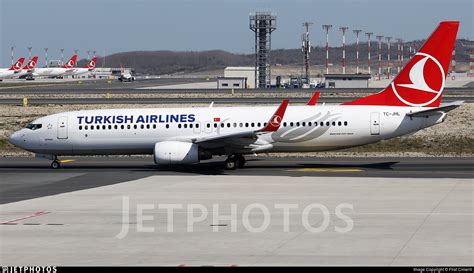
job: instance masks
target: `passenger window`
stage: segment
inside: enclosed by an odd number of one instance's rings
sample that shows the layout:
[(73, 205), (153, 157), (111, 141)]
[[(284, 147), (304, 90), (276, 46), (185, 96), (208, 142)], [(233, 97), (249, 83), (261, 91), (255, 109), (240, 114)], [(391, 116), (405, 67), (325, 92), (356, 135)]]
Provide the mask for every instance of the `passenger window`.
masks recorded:
[(103, 125), (102, 128), (104, 131), (106, 129), (106, 125)]
[(133, 126), (134, 129), (137, 129), (137, 125), (135, 123)]
[(294, 123), (292, 122), (290, 122), (290, 127), (293, 127)]
[(84, 128), (86, 130), (88, 130), (88, 126), (86, 124)]
[(114, 129), (118, 129), (118, 126), (116, 125), (114, 125)]
[(210, 128), (210, 123), (207, 123), (206, 126), (208, 128)]
[(124, 125), (121, 125), (121, 129), (123, 130), (125, 128)]
[(144, 124), (141, 124), (140, 128), (143, 129), (144, 129), (145, 125), (144, 127)]
[(147, 124), (146, 127), (148, 129), (150, 129), (150, 124)]
[(233, 123), (233, 127), (236, 128), (237, 127), (237, 123)]
[(302, 122), (302, 126), (305, 127), (306, 123), (304, 122)]
[(330, 126), (330, 122), (326, 122), (326, 126)]
[(283, 126), (286, 127), (287, 125), (286, 121), (285, 123), (284, 121)]
[(217, 123), (214, 123), (214, 128), (217, 128), (218, 127)]
[(181, 124), (178, 124), (178, 128), (181, 128)]
[(187, 128), (187, 124), (183, 124), (183, 127), (186, 128)]
[(195, 128), (199, 128), (199, 124), (198, 122), (195, 126)]
[(153, 124), (153, 129), (156, 129), (156, 124)]
[(251, 127), (255, 127), (255, 123), (252, 122), (251, 125)]
[(231, 124), (229, 123), (227, 123), (227, 127), (230, 128), (231, 126)]
[(257, 127), (261, 127), (261, 123), (259, 121), (257, 124)]
[(220, 126), (222, 128), (224, 128), (225, 124), (223, 123), (221, 123)]
[(79, 130), (82, 130), (82, 126), (79, 126)]
[(93, 130), (94, 130), (94, 125), (91, 125), (90, 129)]
[(336, 124), (336, 122), (334, 120), (332, 123), (332, 126), (335, 126)]
[(245, 123), (245, 127), (249, 127), (249, 123)]
[(346, 121), (344, 121), (344, 126), (347, 126), (348, 124), (348, 122)]
[(169, 128), (169, 124), (166, 124), (165, 128), (166, 127), (167, 130)]
[(127, 129), (131, 129), (131, 125), (127, 125)]
[(320, 122), (320, 126), (324, 126), (324, 122)]
[(112, 129), (112, 125), (108, 125), (108, 129), (111, 130)]
[(189, 124), (189, 128), (193, 128), (193, 124), (191, 124), (193, 123)]
[(297, 127), (301, 125), (300, 124), (299, 122), (296, 122), (296, 125)]
[(308, 122), (308, 126), (311, 126), (311, 122)]
[(342, 122), (340, 120), (338, 123), (338, 126), (341, 126), (342, 124)]

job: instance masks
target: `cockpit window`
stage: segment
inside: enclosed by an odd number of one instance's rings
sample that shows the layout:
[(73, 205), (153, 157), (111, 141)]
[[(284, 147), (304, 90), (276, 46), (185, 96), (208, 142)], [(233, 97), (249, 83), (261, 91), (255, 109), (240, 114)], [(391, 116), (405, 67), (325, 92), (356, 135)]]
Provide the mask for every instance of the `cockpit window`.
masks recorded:
[(32, 130), (36, 130), (42, 128), (42, 124), (33, 124), (31, 123), (27, 125), (26, 128)]

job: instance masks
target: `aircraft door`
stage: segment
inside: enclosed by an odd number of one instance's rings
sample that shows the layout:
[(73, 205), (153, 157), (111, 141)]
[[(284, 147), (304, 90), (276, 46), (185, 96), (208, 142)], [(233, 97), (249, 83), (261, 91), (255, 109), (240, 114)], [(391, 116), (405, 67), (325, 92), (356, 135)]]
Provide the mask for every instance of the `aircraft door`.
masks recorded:
[(371, 135), (379, 135), (380, 133), (380, 113), (376, 112), (372, 112), (370, 118), (370, 127)]
[(58, 118), (57, 134), (57, 138), (60, 139), (67, 139), (68, 137), (68, 128), (67, 123), (68, 119), (67, 116), (62, 116)]

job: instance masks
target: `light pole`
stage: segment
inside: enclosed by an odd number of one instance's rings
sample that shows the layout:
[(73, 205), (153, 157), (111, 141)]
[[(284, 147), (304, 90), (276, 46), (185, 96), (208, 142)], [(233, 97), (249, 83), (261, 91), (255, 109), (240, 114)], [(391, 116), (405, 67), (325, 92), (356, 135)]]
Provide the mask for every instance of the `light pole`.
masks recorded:
[(48, 58), (48, 48), (44, 48), (45, 54), (45, 61), (46, 65), (44, 66), (49, 67)]
[(365, 34), (367, 35), (368, 39), (368, 72), (370, 76), (371, 74), (371, 62), (370, 64), (371, 60), (371, 35), (374, 33), (372, 32), (366, 32)]
[(356, 74), (359, 74), (359, 33), (363, 30), (357, 29), (353, 30), (353, 31), (356, 35)]
[(375, 37), (378, 39), (378, 77), (380, 81), (381, 73), (382, 73), (381, 68), (381, 59), (382, 59), (381, 55), (382, 39), (384, 36), (379, 35)]
[(15, 46), (11, 46), (11, 63), (12, 67), (14, 63), (14, 52)]
[(400, 73), (401, 68), (402, 64), (402, 57), (401, 53), (402, 43), (403, 40), (401, 38), (397, 38), (397, 50), (398, 48), (397, 59), (398, 63), (397, 68), (397, 73)]
[(64, 65), (64, 50), (66, 49), (62, 48), (60, 49), (61, 53), (61, 65)]
[(390, 60), (391, 50), (390, 52), (391, 46), (390, 42), (392, 38), (393, 37), (385, 37), (385, 38), (387, 42), (388, 49), (387, 62), (387, 75), (389, 80), (391, 76), (391, 68), (390, 64), (391, 66)]
[(345, 58), (345, 33), (349, 28), (346, 26), (344, 26), (339, 28), (341, 31), (343, 35), (343, 41), (342, 39), (343, 45), (342, 58), (343, 58), (342, 62), (343, 66), (343, 74), (347, 74), (344, 72), (346, 72), (345, 67), (345, 61), (346, 63)]
[(31, 61), (31, 57), (32, 53), (31, 55), (32, 47), (27, 47), (27, 48), (29, 52), (29, 58)]
[(325, 24), (321, 26), (323, 27), (323, 28), (326, 32), (326, 74), (329, 74), (329, 40), (328, 35), (329, 31), (332, 27), (332, 25)]

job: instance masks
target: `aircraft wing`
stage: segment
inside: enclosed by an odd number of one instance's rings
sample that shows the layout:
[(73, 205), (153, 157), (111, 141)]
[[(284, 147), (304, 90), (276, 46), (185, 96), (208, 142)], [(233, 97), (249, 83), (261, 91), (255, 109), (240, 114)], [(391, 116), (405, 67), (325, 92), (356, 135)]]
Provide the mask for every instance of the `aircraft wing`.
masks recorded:
[(454, 102), (443, 104), (440, 105), (440, 107), (434, 108), (431, 109), (408, 113), (406, 115), (410, 117), (426, 117), (439, 114), (440, 113), (445, 113), (450, 111), (462, 105), (464, 101), (454, 101)]
[(280, 126), (288, 105), (289, 100), (285, 98), (276, 111), (266, 124), (264, 128), (257, 130), (251, 130), (244, 132), (233, 133), (217, 135), (210, 136), (206, 137), (194, 138), (193, 137), (192, 142), (203, 146), (214, 147), (220, 147), (226, 145), (232, 145), (244, 147), (256, 141), (258, 135), (260, 135), (277, 131)]

